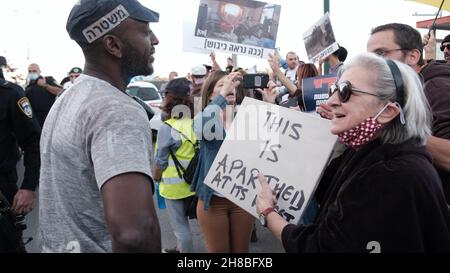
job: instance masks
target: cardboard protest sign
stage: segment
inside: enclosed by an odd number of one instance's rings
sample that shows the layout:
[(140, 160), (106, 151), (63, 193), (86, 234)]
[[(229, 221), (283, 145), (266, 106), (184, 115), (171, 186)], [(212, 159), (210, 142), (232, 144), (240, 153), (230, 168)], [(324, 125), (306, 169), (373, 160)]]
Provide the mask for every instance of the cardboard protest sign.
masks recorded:
[(315, 111), (321, 104), (326, 103), (329, 97), (328, 92), (330, 85), (336, 82), (336, 74), (330, 74), (322, 76), (302, 79), (302, 92), (304, 107), (305, 112), (310, 112)]
[(336, 41), (333, 31), (329, 15), (327, 12), (324, 16), (307, 31), (304, 33), (303, 37), (309, 61), (312, 63), (316, 63), (322, 58), (326, 58), (338, 49), (339, 47)]
[(313, 193), (331, 153), (337, 137), (330, 133), (330, 122), (317, 116), (270, 104), (246, 97), (242, 104), (210, 169), (204, 183), (256, 217), (256, 197), (261, 187), (257, 176), (260, 170), (268, 179), (269, 184), (277, 195), (277, 208), (281, 216), (291, 223), (297, 224), (309, 200)]
[(195, 28), (194, 35), (189, 43), (190, 47), (212, 51), (218, 51), (247, 56), (261, 58), (267, 58), (269, 54), (274, 52), (280, 16), (281, 6), (252, 0), (200, 0), (198, 16)]

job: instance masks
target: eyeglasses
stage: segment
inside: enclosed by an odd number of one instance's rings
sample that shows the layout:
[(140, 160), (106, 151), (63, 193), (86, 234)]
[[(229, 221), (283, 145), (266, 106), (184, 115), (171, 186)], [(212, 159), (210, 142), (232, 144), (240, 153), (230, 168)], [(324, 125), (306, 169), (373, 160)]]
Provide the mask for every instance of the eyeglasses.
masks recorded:
[(447, 50), (450, 50), (450, 44), (444, 45), (446, 46), (442, 45), (440, 48), (440, 49), (443, 53), (444, 51), (444, 49), (447, 48)]
[(339, 84), (334, 84), (330, 85), (329, 94), (330, 99), (331, 97), (335, 92), (339, 91), (338, 94), (340, 101), (343, 103), (347, 102), (350, 99), (352, 92), (356, 92), (365, 94), (373, 96), (380, 97), (379, 95), (368, 92), (353, 88), (351, 83), (349, 81), (345, 81)]
[(387, 50), (383, 49), (378, 49), (372, 52), (379, 56), (383, 57), (390, 53), (390, 52), (399, 51), (407, 51), (411, 49), (400, 48), (396, 49)]
[(73, 74), (69, 76), (71, 77), (69, 78), (75, 79), (79, 77), (79, 74)]

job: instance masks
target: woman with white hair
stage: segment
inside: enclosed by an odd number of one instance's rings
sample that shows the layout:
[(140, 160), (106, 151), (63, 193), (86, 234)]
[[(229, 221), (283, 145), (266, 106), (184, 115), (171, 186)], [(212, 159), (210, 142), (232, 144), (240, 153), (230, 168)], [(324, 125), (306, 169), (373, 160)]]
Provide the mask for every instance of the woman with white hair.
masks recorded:
[(321, 206), (313, 224), (296, 226), (288, 223), (276, 213), (273, 194), (264, 175), (259, 175), (262, 189), (257, 198), (257, 211), (264, 218), (268, 228), (281, 240), (287, 252), (450, 252), (450, 211), (446, 204), (439, 177), (432, 165), (432, 160), (424, 145), (430, 132), (431, 114), (423, 91), (421, 82), (416, 73), (409, 67), (396, 61), (385, 60), (370, 53), (364, 53), (348, 62), (342, 69), (339, 82), (331, 87), (328, 104), (333, 110), (331, 133), (339, 136), (339, 140), (349, 148), (343, 155), (331, 162), (325, 171), (315, 194), (315, 199)]

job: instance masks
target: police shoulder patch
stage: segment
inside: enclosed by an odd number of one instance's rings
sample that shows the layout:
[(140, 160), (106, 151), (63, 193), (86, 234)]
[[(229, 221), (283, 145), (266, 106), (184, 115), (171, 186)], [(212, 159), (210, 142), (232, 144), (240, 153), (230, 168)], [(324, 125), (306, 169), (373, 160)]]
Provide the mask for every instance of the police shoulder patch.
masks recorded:
[(17, 103), (21, 111), (30, 118), (34, 117), (33, 116), (32, 108), (30, 103), (27, 97), (22, 97)]

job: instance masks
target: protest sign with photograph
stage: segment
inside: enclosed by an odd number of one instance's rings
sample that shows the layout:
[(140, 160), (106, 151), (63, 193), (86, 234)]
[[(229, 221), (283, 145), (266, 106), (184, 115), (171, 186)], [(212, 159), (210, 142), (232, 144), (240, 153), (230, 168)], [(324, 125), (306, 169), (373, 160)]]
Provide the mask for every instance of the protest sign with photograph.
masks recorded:
[(246, 97), (243, 102), (209, 171), (204, 183), (256, 217), (256, 197), (261, 188), (257, 173), (261, 172), (267, 177), (270, 187), (275, 191), (277, 198), (276, 208), (281, 216), (289, 222), (297, 224), (314, 191), (329, 158), (337, 138), (330, 133), (330, 121), (319, 117)]
[(203, 42), (197, 40), (202, 40), (194, 36), (195, 28), (195, 23), (191, 22), (184, 22), (183, 25), (183, 51), (186, 52), (202, 54), (206, 54), (206, 55), (210, 54), (213, 50), (209, 50), (201, 47), (195, 46), (198, 44)]
[(318, 63), (319, 60), (327, 57), (337, 50), (339, 47), (336, 41), (333, 31), (329, 15), (327, 12), (324, 16), (307, 31), (304, 33), (303, 37), (305, 46), (309, 61), (312, 63)]
[(198, 16), (194, 32), (194, 35), (189, 43), (192, 47), (204, 49), (211, 51), (217, 51), (259, 58), (267, 58), (269, 54), (274, 52), (275, 47), (280, 16), (281, 6), (259, 1), (247, 0), (200, 0)]
[(328, 92), (330, 85), (336, 82), (336, 74), (330, 74), (322, 76), (302, 79), (302, 92), (304, 108), (305, 112), (310, 112), (314, 111), (315, 112), (318, 107), (322, 104), (327, 102), (329, 97)]

